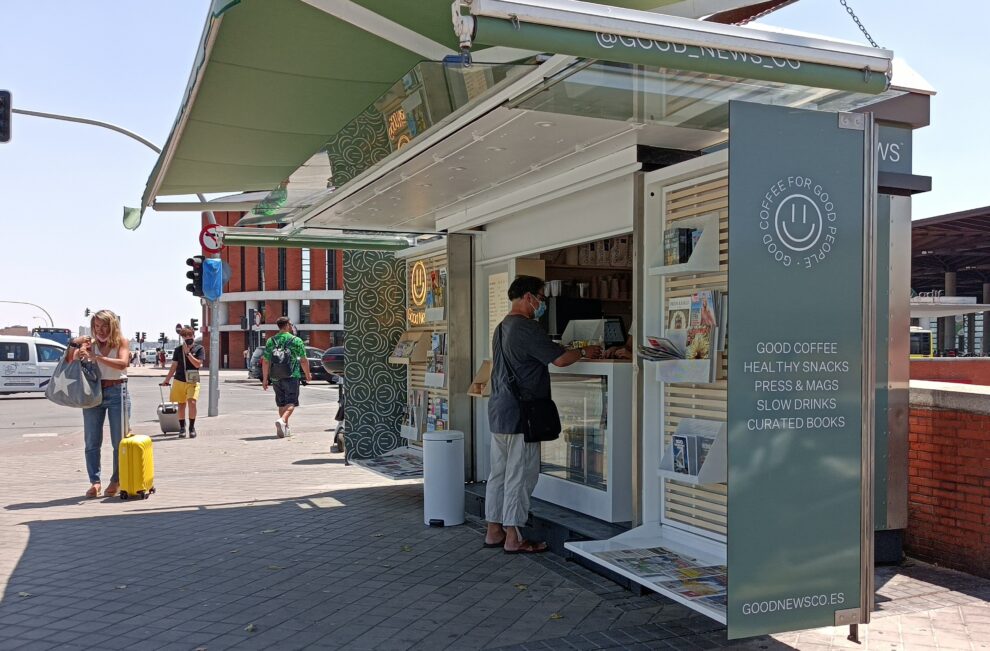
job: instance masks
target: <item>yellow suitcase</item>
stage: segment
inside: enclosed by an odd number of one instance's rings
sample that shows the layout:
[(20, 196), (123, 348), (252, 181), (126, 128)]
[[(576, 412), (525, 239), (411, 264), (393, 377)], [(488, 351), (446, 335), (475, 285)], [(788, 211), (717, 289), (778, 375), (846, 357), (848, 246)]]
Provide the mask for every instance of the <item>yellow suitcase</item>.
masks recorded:
[[(133, 497), (146, 500), (155, 492), (155, 458), (151, 445), (151, 437), (142, 434), (134, 435), (129, 429), (125, 420), (123, 430), (128, 434), (120, 443), (119, 449), (120, 459), (120, 499), (125, 500)], [(123, 409), (123, 413), (126, 419), (127, 410)], [(126, 381), (124, 391), (126, 390)]]

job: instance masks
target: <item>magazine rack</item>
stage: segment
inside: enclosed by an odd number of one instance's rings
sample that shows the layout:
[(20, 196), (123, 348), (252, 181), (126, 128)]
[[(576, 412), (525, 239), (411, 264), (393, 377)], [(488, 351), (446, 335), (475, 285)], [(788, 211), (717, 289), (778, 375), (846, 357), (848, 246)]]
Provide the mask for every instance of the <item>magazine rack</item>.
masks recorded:
[(398, 341), (394, 353), (406, 348), (406, 355), (393, 355), (388, 358), (388, 363), (405, 365), (422, 363), (426, 361), (427, 350), (422, 340), (426, 333), (417, 331), (406, 331), (400, 337)]
[[(708, 214), (676, 220), (677, 227), (701, 229), (701, 234), (687, 262), (674, 265), (657, 265), (649, 268), (649, 275), (656, 276), (713, 272), (719, 270), (719, 215), (717, 211)], [(662, 260), (663, 251), (661, 250), (660, 255)]]
[[(658, 472), (659, 477), (669, 479), (692, 485), (706, 485), (727, 482), (726, 423), (702, 419), (684, 418), (678, 423), (671, 442), (665, 445)], [(684, 436), (689, 442), (689, 454), (694, 455), (696, 448), (692, 449), (699, 439), (704, 438), (713, 439), (710, 449), (701, 466), (694, 474), (675, 471), (673, 443), (674, 437)], [(696, 460), (687, 459), (689, 467), (696, 465)]]

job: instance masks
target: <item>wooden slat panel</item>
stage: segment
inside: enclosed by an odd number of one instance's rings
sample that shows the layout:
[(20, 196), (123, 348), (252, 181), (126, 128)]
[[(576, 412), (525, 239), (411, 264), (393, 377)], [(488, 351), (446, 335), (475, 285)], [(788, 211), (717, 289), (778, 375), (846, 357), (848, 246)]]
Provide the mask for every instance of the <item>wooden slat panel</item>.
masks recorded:
[[(439, 397), (448, 398), (448, 390), (425, 386), (425, 378), (427, 366), (424, 362), (408, 365), (407, 386), (408, 390), (426, 390), (430, 398)], [(447, 321), (439, 321), (415, 325), (407, 322), (408, 330), (429, 333), (447, 333)], [(423, 260), (428, 280), (431, 273), (447, 266), (447, 258), (444, 252)], [(412, 266), (418, 261), (412, 260), (407, 262), (407, 279), (411, 277)], [(407, 291), (407, 310), (412, 304), (409, 287)], [(449, 295), (444, 300), (449, 305)], [(414, 445), (421, 446), (418, 442)]]
[(702, 184), (683, 188), (679, 190), (668, 192), (667, 197), (668, 201), (684, 199), (682, 198), (696, 195), (713, 190), (717, 191), (721, 188), (727, 188), (727, 179), (724, 177), (718, 179), (714, 179)]
[(727, 203), (728, 199), (728, 188), (724, 187), (720, 190), (715, 190), (701, 194), (676, 200), (670, 200), (667, 204), (668, 214), (672, 215), (689, 209), (694, 208), (700, 204), (715, 202)]
[[(667, 299), (688, 296), (700, 290), (715, 290), (721, 292), (723, 301), (727, 301), (728, 229), (728, 185), (726, 176), (667, 193), (664, 217), (667, 224), (679, 220), (719, 212), (719, 271), (710, 273), (664, 277), (664, 295)], [(727, 355), (722, 353), (716, 361), (718, 369), (717, 383), (700, 385), (664, 385), (665, 418), (663, 426), (665, 446), (682, 418), (703, 418), (725, 422), (727, 409)], [(665, 518), (723, 535), (726, 533), (727, 487), (723, 484), (704, 486), (694, 486), (664, 479)]]

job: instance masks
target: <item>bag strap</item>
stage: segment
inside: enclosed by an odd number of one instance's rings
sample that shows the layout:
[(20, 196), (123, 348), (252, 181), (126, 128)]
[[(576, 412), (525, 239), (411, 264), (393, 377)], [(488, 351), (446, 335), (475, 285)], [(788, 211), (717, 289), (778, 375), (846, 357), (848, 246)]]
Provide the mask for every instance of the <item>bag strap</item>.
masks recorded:
[(502, 328), (502, 323), (500, 323), (497, 329), (498, 339), (498, 344), (494, 352), (500, 355), (508, 371), (509, 387), (511, 392), (518, 402), (523, 402), (514, 370), (509, 362), (504, 350), (504, 340)]

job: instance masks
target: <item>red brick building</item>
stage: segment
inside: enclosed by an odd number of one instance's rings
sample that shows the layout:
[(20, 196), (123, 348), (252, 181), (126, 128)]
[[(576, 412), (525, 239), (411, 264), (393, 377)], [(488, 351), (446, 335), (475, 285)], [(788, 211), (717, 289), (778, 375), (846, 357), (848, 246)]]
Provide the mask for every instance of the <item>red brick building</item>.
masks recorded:
[[(219, 319), (221, 351), (221, 366), (225, 368), (245, 368), (244, 350), (248, 350), (248, 333), (242, 329), (241, 321), (250, 307), (262, 313), (261, 337), (267, 338), (276, 331), (275, 320), (282, 315), (289, 316), (298, 329), (298, 335), (310, 346), (323, 349), (343, 343), (343, 280), (342, 255), (340, 251), (320, 249), (292, 249), (231, 246), (223, 249), (220, 256), (230, 267), (231, 275), (220, 301)], [(225, 226), (232, 226), (243, 216), (243, 212), (213, 212), (217, 222)], [(207, 328), (212, 326), (207, 310), (203, 320)], [(209, 349), (209, 336), (203, 336), (204, 343)]]

